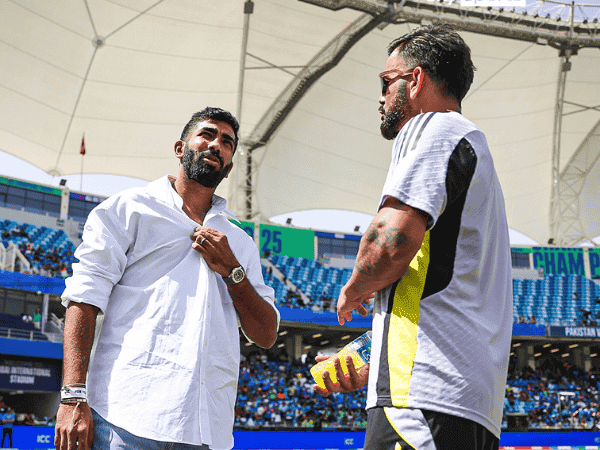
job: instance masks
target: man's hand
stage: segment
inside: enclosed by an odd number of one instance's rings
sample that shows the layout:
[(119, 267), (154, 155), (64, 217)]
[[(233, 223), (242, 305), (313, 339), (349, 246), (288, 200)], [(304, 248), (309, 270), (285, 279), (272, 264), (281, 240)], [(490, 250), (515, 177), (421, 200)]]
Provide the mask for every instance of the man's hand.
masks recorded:
[(349, 284), (346, 284), (341, 290), (337, 305), (337, 311), (338, 321), (342, 326), (347, 321), (352, 321), (352, 311), (356, 310), (363, 318), (369, 313), (368, 312), (365, 306), (370, 304), (372, 296), (375, 294), (371, 292), (366, 292), (360, 293), (354, 292), (349, 289)]
[[(227, 286), (240, 320), (242, 328), (248, 338), (261, 347), (269, 349), (276, 342), (278, 325), (276, 312), (267, 301), (256, 292), (248, 277), (239, 283)], [(200, 253), (210, 268), (223, 277), (228, 277), (233, 269), (241, 266), (231, 249), (226, 235), (212, 228), (198, 226), (190, 237), (193, 241), (192, 248)]]
[[(333, 392), (347, 393), (358, 390), (368, 383), (369, 368), (369, 364), (366, 364), (360, 368), (358, 372), (355, 367), (350, 356), (345, 356), (345, 361), (348, 368), (348, 377), (344, 374), (339, 357), (334, 356), (334, 364), (336, 376), (338, 383), (333, 383), (329, 375), (329, 371), (323, 371), (322, 376), (326, 389), (323, 389), (315, 384), (313, 385), (315, 392), (325, 397), (329, 396)], [(317, 356), (315, 361), (320, 362), (329, 359), (329, 356)]]
[(57, 413), (57, 420), (55, 428), (55, 450), (90, 450), (92, 446), (94, 434), (94, 425), (91, 411), (87, 403), (82, 402), (77, 404), (61, 404)]
[(224, 277), (229, 276), (233, 268), (240, 266), (229, 245), (226, 235), (214, 229), (200, 226), (195, 229), (193, 234), (190, 236), (193, 241), (192, 248), (201, 254), (210, 268)]

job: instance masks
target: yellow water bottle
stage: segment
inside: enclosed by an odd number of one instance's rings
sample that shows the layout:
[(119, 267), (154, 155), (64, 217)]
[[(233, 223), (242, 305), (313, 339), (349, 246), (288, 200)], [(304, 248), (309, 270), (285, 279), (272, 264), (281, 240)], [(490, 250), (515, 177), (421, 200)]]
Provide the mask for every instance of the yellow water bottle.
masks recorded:
[(348, 377), (348, 368), (346, 364), (345, 355), (352, 357), (353, 364), (357, 371), (370, 361), (371, 345), (371, 339), (372, 333), (370, 330), (365, 333), (347, 345), (333, 357), (315, 364), (310, 370), (312, 376), (319, 387), (326, 389), (322, 376), (323, 371), (327, 370), (333, 383), (337, 383), (337, 378), (335, 373), (334, 358), (335, 356), (339, 357), (343, 373)]

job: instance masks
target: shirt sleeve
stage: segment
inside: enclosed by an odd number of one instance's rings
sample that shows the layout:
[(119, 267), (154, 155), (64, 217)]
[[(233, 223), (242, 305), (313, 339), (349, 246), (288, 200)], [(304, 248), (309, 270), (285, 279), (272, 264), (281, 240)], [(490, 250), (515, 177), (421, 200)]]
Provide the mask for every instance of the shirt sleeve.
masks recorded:
[[(265, 284), (263, 275), (262, 274), (262, 267), (259, 256), (258, 249), (253, 241), (249, 241), (248, 246), (251, 250), (245, 269), (248, 279), (258, 295), (262, 298), (272, 307), (276, 314), (277, 318), (277, 330), (279, 330), (280, 314), (275, 305), (275, 294), (273, 289)], [(241, 325), (238, 314), (238, 325), (241, 330), (248, 341), (253, 342), (246, 334)]]
[(278, 323), (279, 325), (279, 312), (275, 305), (275, 294), (273, 289), (265, 284), (263, 275), (262, 274), (262, 267), (259, 256), (258, 249), (255, 245), (252, 245), (252, 254), (248, 266), (249, 280), (260, 297), (261, 296), (274, 309), (277, 315)]
[(446, 185), (446, 179), (449, 157), (452, 150), (448, 142), (440, 137), (436, 138), (429, 133), (424, 133), (414, 149), (404, 153), (390, 169), (390, 173), (383, 190), (382, 197), (391, 196), (412, 207), (421, 210), (429, 215), (430, 219), (427, 224), (427, 229), (431, 229), (445, 208), (447, 200)]
[(66, 288), (62, 295), (62, 303), (66, 308), (71, 301), (93, 305), (99, 308), (104, 312), (108, 303), (108, 299), (115, 284), (121, 279), (127, 263), (127, 252), (133, 240), (122, 222), (117, 216), (112, 208), (100, 205), (89, 214), (82, 237), (82, 242), (75, 252), (75, 256), (80, 262), (73, 264), (73, 276), (66, 280)]

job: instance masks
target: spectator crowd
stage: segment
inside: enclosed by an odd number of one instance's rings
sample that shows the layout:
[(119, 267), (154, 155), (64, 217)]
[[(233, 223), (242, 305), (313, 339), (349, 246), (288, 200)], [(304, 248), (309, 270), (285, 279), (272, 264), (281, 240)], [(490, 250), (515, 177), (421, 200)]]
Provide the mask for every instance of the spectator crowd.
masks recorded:
[[(246, 359), (242, 358), (235, 415), (235, 426), (240, 429), (255, 429), (285, 427), (319, 430), (325, 428), (338, 428), (351, 430), (362, 429), (366, 426), (366, 413), (364, 409), (366, 398), (366, 388), (351, 394), (333, 394), (327, 399), (313, 392), (313, 381), (309, 371), (314, 359), (310, 356), (303, 361), (290, 361), (286, 356), (273, 362), (263, 354), (254, 354)], [(529, 367), (519, 370), (513, 362), (509, 373), (506, 391), (503, 427), (507, 426), (507, 415), (515, 413), (529, 415), (529, 429), (579, 429), (600, 431), (600, 398), (598, 380), (595, 375), (558, 360), (546, 359), (535, 372)], [(71, 273), (70, 261), (74, 258), (71, 250), (45, 249), (32, 243), (25, 227), (1, 231), (2, 240), (18, 242), (18, 248), (31, 264), (31, 273), (46, 276), (67, 278)], [(295, 287), (286, 290), (282, 298), (278, 298), (277, 305), (282, 306), (335, 312), (335, 300), (325, 290), (314, 299), (299, 292)], [(38, 425), (48, 423), (48, 419), (39, 420), (31, 414), (22, 413), (14, 418), (14, 411), (10, 411), (10, 417), (5, 418), (9, 410), (0, 397), (0, 410), (5, 428), (10, 428), (9, 422), (18, 425)], [(600, 308), (594, 312), (589, 309), (580, 308), (578, 322), (579, 326), (596, 326), (600, 319)], [(39, 330), (39, 309), (33, 317), (23, 313), (23, 321), (36, 323)], [(535, 316), (528, 317), (518, 316), (518, 323), (538, 324)], [(274, 277), (272, 266), (267, 266), (265, 272), (265, 278), (267, 282)], [(291, 286), (287, 281), (286, 274), (282, 272), (284, 284)], [(573, 293), (573, 301), (578, 300), (577, 293)], [(596, 298), (595, 303), (600, 305), (600, 298)]]
[(594, 373), (589, 373), (567, 362), (556, 359), (550, 358), (542, 362), (539, 369), (535, 371), (528, 367), (519, 370), (513, 362), (508, 377), (505, 400), (504, 419), (504, 426), (506, 426), (507, 414), (516, 413), (527, 414), (529, 418), (529, 429), (572, 429), (600, 431), (599, 391), (598, 378)]
[(41, 245), (36, 246), (31, 240), (25, 226), (15, 227), (11, 230), (6, 229), (2, 230), (1, 235), (3, 242), (6, 248), (10, 241), (14, 242), (22, 255), (26, 258), (30, 265), (29, 269), (20, 263), (19, 258), (15, 262), (15, 271), (18, 272), (53, 277), (67, 278), (72, 274), (71, 263), (74, 259), (72, 249), (45, 248)]
[[(327, 399), (313, 392), (313, 381), (309, 371), (313, 358), (309, 356), (304, 362), (268, 361), (265, 355), (254, 355), (242, 361), (240, 368), (240, 375), (235, 415), (235, 424), (238, 429), (256, 429), (284, 427), (318, 430), (325, 428), (361, 430), (366, 426), (366, 387), (352, 394), (333, 394)], [(508, 413), (527, 414), (529, 418), (529, 429), (561, 430), (571, 429), (600, 431), (600, 394), (597, 376), (557, 359), (547, 359), (541, 365), (540, 369), (535, 371), (528, 367), (520, 371), (512, 361), (507, 383), (503, 424), (506, 430)]]
[(325, 428), (341, 428), (350, 430), (361, 429), (366, 426), (366, 414), (364, 407), (366, 400), (366, 388), (344, 395), (335, 393), (326, 398), (314, 393), (312, 386), (314, 382), (309, 371), (311, 357), (306, 358), (305, 362), (271, 361), (267, 360), (266, 355), (254, 355), (241, 361), (235, 417), (235, 427), (245, 429), (254, 429), (276, 427), (288, 427), (318, 430)]
[[(325, 429), (362, 430), (366, 427), (367, 417), (364, 407), (366, 400), (366, 387), (349, 395), (335, 393), (325, 398), (313, 392), (313, 381), (309, 371), (313, 358), (307, 355), (303, 361), (290, 362), (283, 357), (276, 361), (268, 360), (265, 354), (255, 354), (241, 360), (235, 415), (235, 429), (254, 430), (280, 428), (317, 431)], [(600, 431), (600, 394), (597, 376), (557, 359), (547, 359), (536, 372), (527, 366), (520, 371), (512, 360), (506, 390), (503, 429), (507, 428), (509, 414), (528, 414), (530, 430), (577, 430)], [(29, 412), (16, 411), (5, 404), (0, 395), (0, 414), (5, 424), (24, 425), (53, 425), (53, 418), (38, 418)]]

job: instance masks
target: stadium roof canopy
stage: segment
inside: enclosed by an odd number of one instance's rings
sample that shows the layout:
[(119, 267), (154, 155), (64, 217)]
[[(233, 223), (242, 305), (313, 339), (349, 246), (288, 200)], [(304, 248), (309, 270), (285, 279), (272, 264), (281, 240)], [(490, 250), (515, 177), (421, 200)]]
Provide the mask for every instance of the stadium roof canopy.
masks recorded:
[[(343, 209), (374, 214), (389, 164), (391, 143), (380, 138), (378, 106), (380, 87), (378, 76), (385, 64), (387, 43), (422, 23), (451, 20), (470, 46), (477, 70), (473, 86), (463, 104), (463, 114), (485, 131), (504, 190), (510, 227), (541, 243), (563, 236), (562, 244), (570, 245), (600, 234), (600, 220), (597, 211), (600, 142), (600, 61), (598, 23), (600, 7), (577, 2), (573, 9), (557, 1), (527, 1), (527, 7), (501, 10), (438, 0), (407, 0), (395, 3), (382, 0), (256, 0), (163, 0), (0, 0), (0, 150), (15, 155), (51, 174), (104, 173), (151, 180), (178, 169), (172, 148), (190, 114), (207, 105), (224, 107), (241, 116), (242, 147), (236, 156), (236, 174), (219, 190), (242, 218), (251, 203), (253, 219), (308, 209)], [(87, 152), (83, 163), (79, 145), (85, 132)], [(554, 207), (550, 209), (553, 186), (560, 193)], [(251, 173), (251, 189), (245, 187)]]

